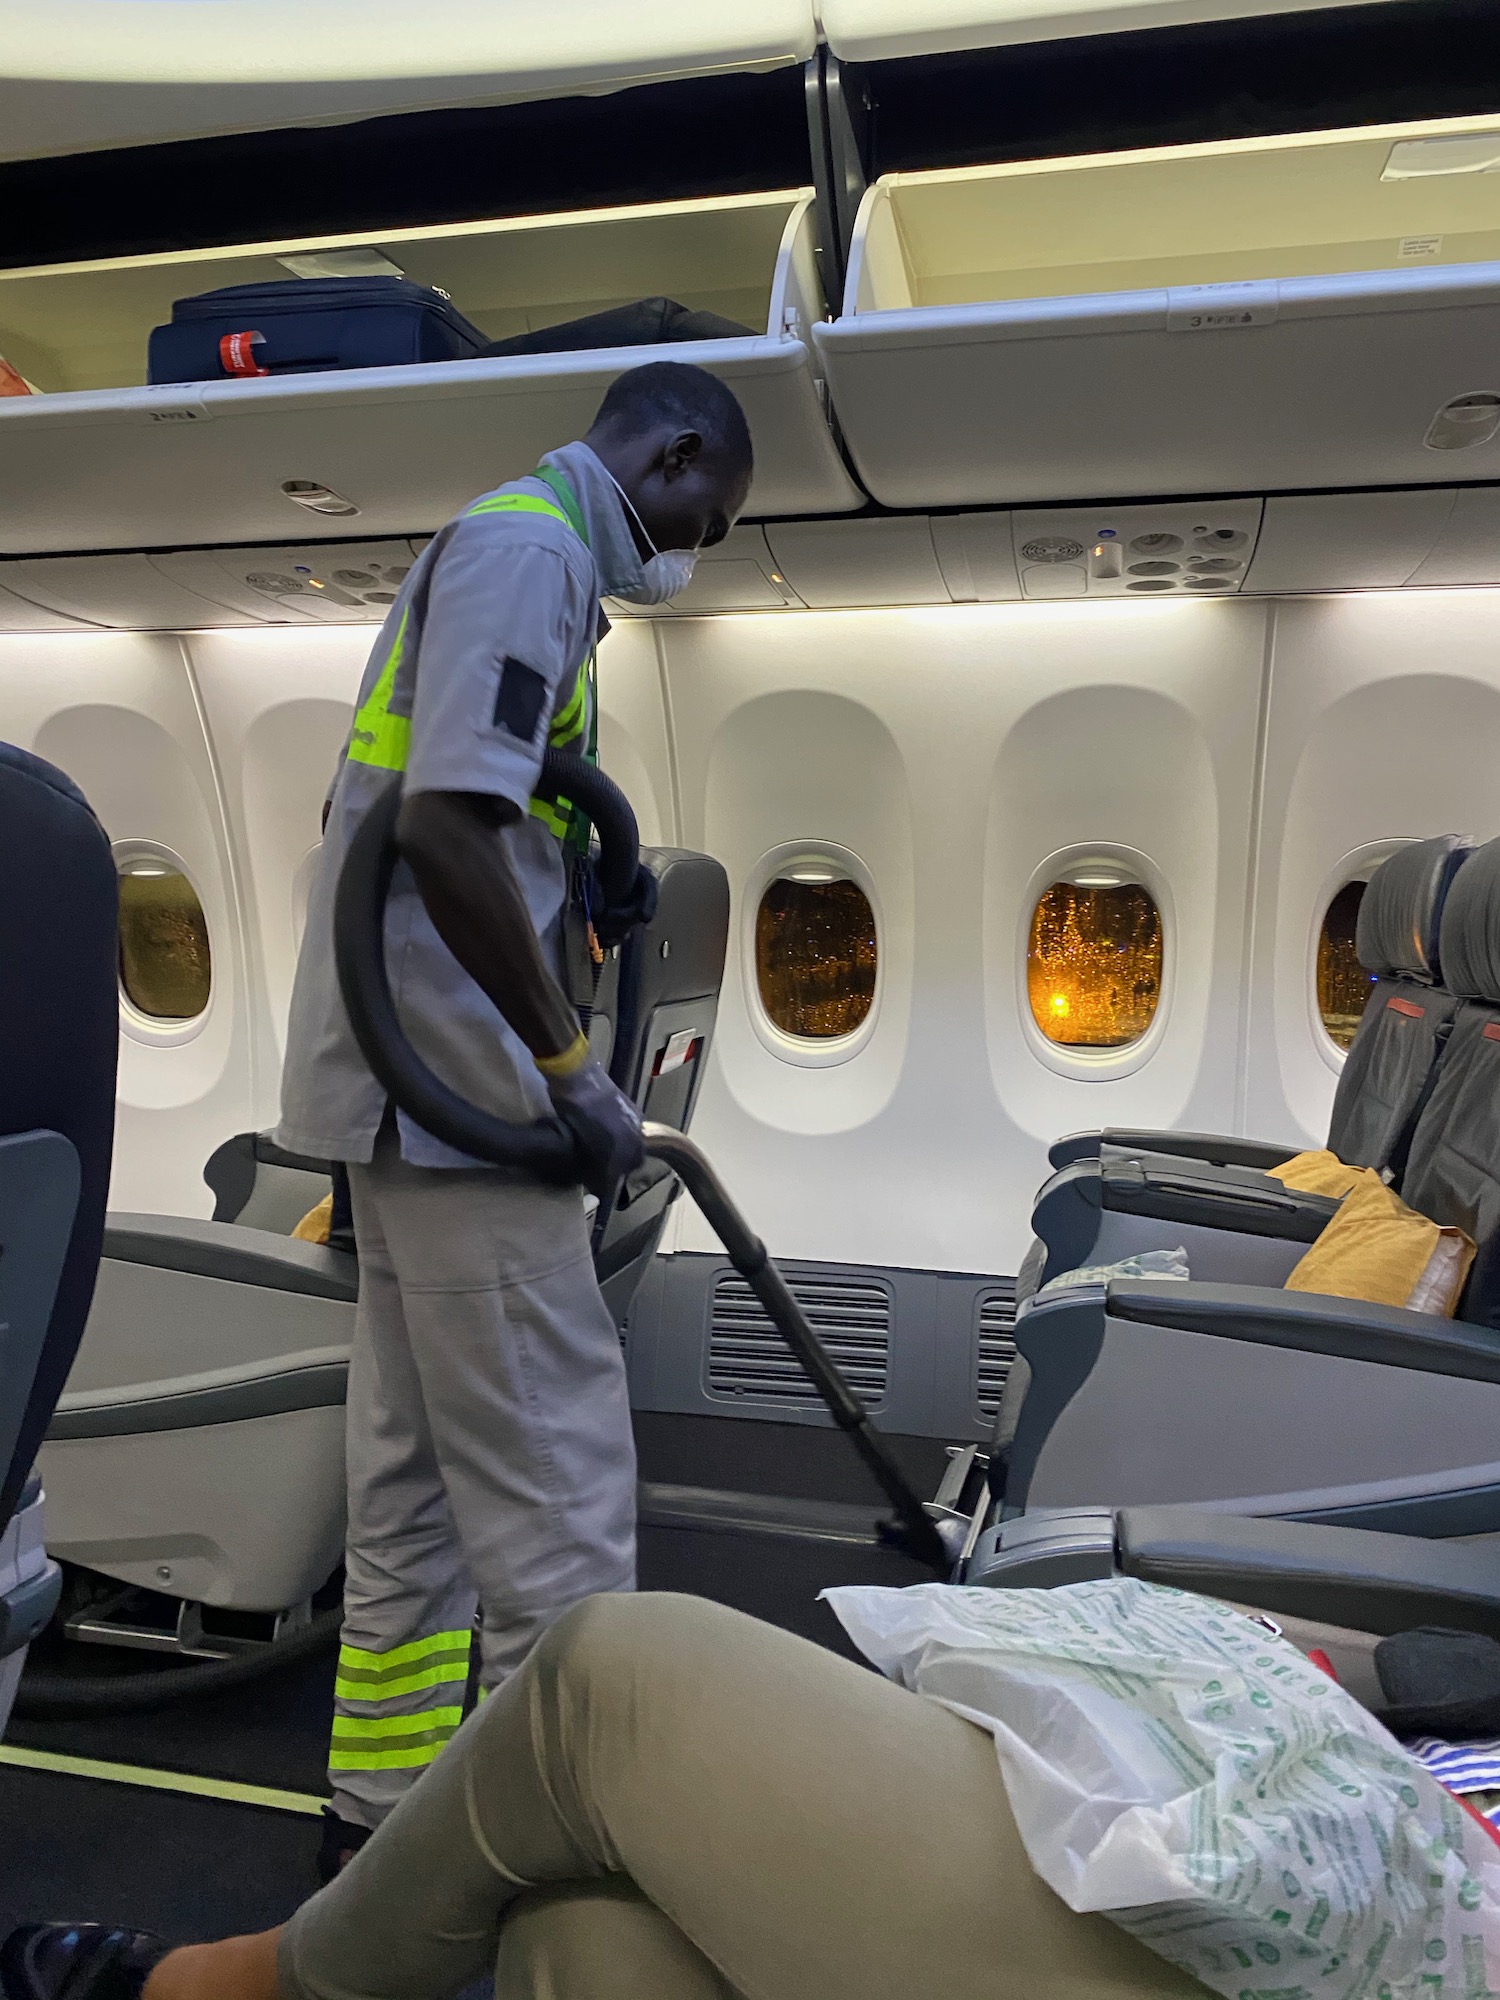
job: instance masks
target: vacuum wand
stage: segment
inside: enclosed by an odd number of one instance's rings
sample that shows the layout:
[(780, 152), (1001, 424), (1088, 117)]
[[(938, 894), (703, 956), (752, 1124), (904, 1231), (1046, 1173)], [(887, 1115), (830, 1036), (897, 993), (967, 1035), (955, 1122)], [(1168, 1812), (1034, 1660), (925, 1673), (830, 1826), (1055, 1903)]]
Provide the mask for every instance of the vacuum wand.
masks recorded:
[(835, 1422), (844, 1430), (896, 1512), (900, 1539), (907, 1551), (945, 1578), (954, 1564), (935, 1523), (801, 1309), (764, 1246), (745, 1222), (704, 1154), (690, 1138), (674, 1128), (648, 1121), (644, 1126), (645, 1152), (677, 1173), (723, 1246), (733, 1267), (743, 1277), (812, 1380)]

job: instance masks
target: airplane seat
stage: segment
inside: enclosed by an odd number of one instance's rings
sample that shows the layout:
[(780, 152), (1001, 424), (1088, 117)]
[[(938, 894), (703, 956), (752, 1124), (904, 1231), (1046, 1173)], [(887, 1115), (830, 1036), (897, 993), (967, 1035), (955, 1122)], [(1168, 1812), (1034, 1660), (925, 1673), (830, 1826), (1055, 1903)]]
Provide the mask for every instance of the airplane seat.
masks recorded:
[(0, 884), (0, 1042), (10, 1058), (0, 1066), (0, 1464), (0, 1734), (8, 1718), (28, 1645), (56, 1607), (61, 1579), (42, 1542), (42, 1485), (33, 1469), (37, 1450), (78, 1346), (95, 1284), (111, 1161), (118, 1026), (116, 870), (107, 838), (84, 797), (65, 775), (40, 759), (0, 743), (0, 850), (7, 863)]
[[(298, 1619), (341, 1558), (344, 1529), (344, 1398), (358, 1287), (357, 1255), (294, 1240), (285, 1232), (328, 1191), (328, 1164), (284, 1152), (263, 1134), (236, 1134), (205, 1165), (216, 1219), (111, 1214), (95, 1306), (41, 1458), (49, 1496), (48, 1543), (57, 1558), (176, 1603), (179, 1650), (201, 1649), (202, 1608)], [(589, 1028), (597, 1050), (648, 1117), (685, 1128), (697, 1097), (714, 1024), (727, 940), (729, 893), (724, 869), (708, 857), (673, 849), (644, 849), (642, 857), (659, 881), (656, 913), (603, 963)], [(595, 1212), (592, 1243), (602, 1288), (620, 1326), (655, 1250), (676, 1182), (649, 1162)], [(139, 1606), (123, 1591), (117, 1612), (89, 1612), (90, 1637), (130, 1644)]]
[[(645, 1119), (687, 1131), (702, 1083), (715, 1024), (727, 947), (730, 900), (727, 873), (716, 859), (684, 849), (643, 849), (643, 859), (658, 879), (658, 903), (652, 922), (635, 930), (607, 963), (609, 975), (596, 999), (595, 1016), (607, 1010), (611, 1022), (608, 1064), (615, 1083), (636, 1103)], [(654, 1254), (679, 1183), (662, 1162), (648, 1159), (596, 1213), (593, 1231), (594, 1261), (602, 1290), (620, 1328)]]
[[(1194, 1276), (1258, 1284), (1280, 1284), (1334, 1210), (1331, 1199), (1288, 1189), (1268, 1172), (1301, 1149), (1236, 1136), (1109, 1129), (1062, 1139), (1050, 1151), (1056, 1170), (1039, 1192), (1033, 1212), (1034, 1242), (1016, 1282), (1018, 1302), (1066, 1270), (1118, 1261), (1138, 1250), (1184, 1246)], [(1413, 1131), (1436, 1074), (1460, 1002), (1443, 982), (1440, 930), (1451, 890), (1474, 849), (1467, 836), (1445, 835), (1407, 844), (1376, 869), (1360, 905), (1355, 949), (1373, 984), (1341, 1072), (1330, 1119), (1327, 1147), (1347, 1164), (1381, 1171), (1400, 1189)]]
[(295, 1155), (276, 1145), (268, 1132), (238, 1133), (219, 1146), (205, 1164), (202, 1177), (216, 1199), (212, 1219), (288, 1236), (299, 1221), (330, 1194), (331, 1163)]
[[(1124, 1483), (1119, 1502), (1270, 1496), (1261, 1512), (1320, 1510), (1336, 1519), (1455, 1519), (1454, 1507), (1427, 1503), (1440, 1489), (1463, 1493), (1464, 1532), (1500, 1531), (1500, 1471), (1490, 1426), (1500, 1414), (1500, 1401), (1448, 1377), (1455, 1350), (1494, 1365), (1472, 1379), (1500, 1383), (1500, 839), (1481, 847), (1459, 870), (1442, 914), (1441, 960), (1456, 1013), (1410, 1140), (1402, 1197), (1430, 1221), (1464, 1230), (1479, 1246), (1454, 1319), (1280, 1288), (1281, 1281), (1127, 1280), (1030, 1299), (1017, 1315), (1015, 1337), (1022, 1362), (1008, 1379), (991, 1441), (990, 1487), (1002, 1521), (990, 1531), (986, 1561), (997, 1554), (1002, 1523), (1025, 1512), (1045, 1452), (1052, 1507), (1060, 1480), (1094, 1508), (1108, 1499), (1107, 1478)], [(1298, 1355), (1376, 1364), (1343, 1374), (1338, 1403), (1316, 1366), (1299, 1376)], [(1268, 1376), (1243, 1346), (1284, 1350)], [(1042, 1530), (1035, 1525), (1011, 1531), (1009, 1547)], [(1319, 1508), (1307, 1496), (1321, 1488), (1336, 1494)], [(1288, 1237), (1281, 1244), (1294, 1257), (1302, 1246)], [(1302, 1494), (1282, 1510), (1274, 1497)]]

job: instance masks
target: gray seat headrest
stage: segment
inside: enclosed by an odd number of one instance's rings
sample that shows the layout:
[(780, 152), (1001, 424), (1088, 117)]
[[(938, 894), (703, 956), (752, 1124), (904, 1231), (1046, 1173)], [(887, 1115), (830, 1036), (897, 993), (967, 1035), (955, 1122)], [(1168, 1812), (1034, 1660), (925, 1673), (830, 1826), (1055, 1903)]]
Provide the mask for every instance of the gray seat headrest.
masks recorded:
[(1462, 867), (1449, 894), (1442, 919), (1441, 958), (1447, 989), (1462, 999), (1500, 1004), (1500, 838), (1482, 845)]
[(1443, 961), (1439, 948), (1440, 928), (1450, 888), (1474, 846), (1465, 835), (1444, 835), (1409, 843), (1387, 859), (1373, 874), (1359, 908), (1356, 930), (1356, 952), (1362, 966), (1379, 977), (1414, 979), (1428, 983), (1443, 983)]

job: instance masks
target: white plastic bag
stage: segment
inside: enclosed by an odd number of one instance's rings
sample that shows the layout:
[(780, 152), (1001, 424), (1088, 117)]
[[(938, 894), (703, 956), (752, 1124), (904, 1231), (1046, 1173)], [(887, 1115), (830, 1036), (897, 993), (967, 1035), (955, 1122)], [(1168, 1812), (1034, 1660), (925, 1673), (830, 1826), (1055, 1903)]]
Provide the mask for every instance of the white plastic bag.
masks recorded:
[(1294, 1648), (1225, 1604), (1124, 1577), (1051, 1590), (844, 1587), (824, 1593), (857, 1646), (890, 1677), (957, 1710), (992, 1733), (1018, 1828), (1034, 1868), (1071, 1909), (1102, 1913), (1229, 2000), (1491, 2000), (1500, 1975), (1500, 1847), (1370, 1715)]

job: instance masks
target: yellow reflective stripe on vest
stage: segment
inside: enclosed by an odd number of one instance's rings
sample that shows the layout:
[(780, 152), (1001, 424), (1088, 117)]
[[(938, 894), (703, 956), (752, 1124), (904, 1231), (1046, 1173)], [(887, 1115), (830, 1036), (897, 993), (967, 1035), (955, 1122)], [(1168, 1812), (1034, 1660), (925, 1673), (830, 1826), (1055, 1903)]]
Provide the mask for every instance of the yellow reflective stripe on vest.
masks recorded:
[(405, 770), (409, 756), (411, 723), (409, 718), (390, 714), (389, 707), (402, 657), (409, 614), (409, 604), (404, 610), (384, 668), (375, 686), (357, 713), (351, 732), (347, 754), (349, 760), (384, 769), (399, 772)]
[[(388, 658), (377, 682), (355, 717), (347, 753), (349, 760), (398, 773), (406, 769), (410, 756), (411, 719), (390, 713), (390, 705), (403, 655), (410, 606), (403, 613)], [(586, 735), (590, 679), (593, 653), (581, 665), (570, 701), (548, 726), (548, 746), (562, 748)], [(525, 494), (496, 494), (478, 502), (466, 512), (470, 516), (510, 512), (540, 515), (556, 519), (573, 532), (579, 531), (565, 510), (551, 501)], [(566, 838), (573, 815), (571, 801), (533, 798), (529, 809), (558, 839)]]
[(509, 511), (547, 515), (560, 521), (572, 530), (573, 526), (565, 512), (553, 502), (529, 495), (519, 494), (498, 494), (480, 501), (465, 512), (468, 517)]

